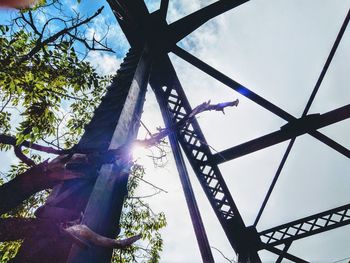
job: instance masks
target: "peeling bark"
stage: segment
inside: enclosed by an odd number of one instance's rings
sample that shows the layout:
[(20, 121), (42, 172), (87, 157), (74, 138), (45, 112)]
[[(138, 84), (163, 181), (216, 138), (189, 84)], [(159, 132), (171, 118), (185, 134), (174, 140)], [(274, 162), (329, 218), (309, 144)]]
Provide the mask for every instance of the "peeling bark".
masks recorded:
[[(65, 169), (65, 162), (70, 159), (65, 155), (56, 158), (50, 162), (46, 161), (31, 168), (24, 173), (19, 175), (12, 180), (0, 186), (0, 215), (5, 213), (19, 205), (32, 195), (40, 191), (51, 188), (55, 185), (63, 181), (83, 177), (82, 173), (75, 172)], [(72, 159), (74, 159), (73, 155)]]
[(113, 239), (102, 236), (95, 232), (85, 225), (73, 225), (73, 226), (66, 228), (65, 231), (72, 235), (74, 239), (77, 239), (81, 241), (87, 241), (96, 246), (109, 248), (113, 248), (122, 249), (127, 247), (131, 245), (142, 237), (141, 235), (137, 235), (132, 237), (120, 240)]
[(92, 245), (100, 247), (119, 249), (122, 249), (128, 247), (141, 238), (141, 235), (137, 235), (126, 239), (118, 240), (102, 236), (93, 231), (85, 225), (77, 224), (63, 228), (64, 223), (59, 223), (55, 221), (46, 219), (24, 218), (0, 218), (0, 242), (9, 241), (14, 241), (34, 237), (38, 238), (45, 237), (50, 237), (54, 239), (58, 237), (68, 238), (80, 245), (84, 247), (88, 247)]

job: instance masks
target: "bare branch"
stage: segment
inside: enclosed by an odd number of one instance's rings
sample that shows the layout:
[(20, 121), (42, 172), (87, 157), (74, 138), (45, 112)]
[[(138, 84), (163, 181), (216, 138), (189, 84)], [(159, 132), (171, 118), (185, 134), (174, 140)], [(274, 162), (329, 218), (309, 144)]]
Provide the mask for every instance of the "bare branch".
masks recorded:
[(167, 193), (169, 192), (159, 187), (144, 179), (140, 177), (136, 176), (134, 177), (136, 177), (140, 180), (149, 185), (157, 189), (162, 192)]
[(129, 196), (126, 198), (133, 199), (143, 199), (153, 197), (160, 194), (162, 191), (157, 190), (157, 191), (154, 192), (154, 193), (146, 195), (140, 196)]
[[(44, 26), (40, 35), (33, 49), (27, 53), (27, 54), (20, 58), (19, 63), (21, 63), (31, 57), (38, 52), (44, 47), (50, 43), (54, 42), (62, 36), (68, 33), (76, 28), (80, 27), (81, 25), (89, 23), (89, 22), (101, 13), (104, 7), (103, 6), (97, 10), (93, 15), (77, 23), (65, 28), (61, 30), (49, 37), (44, 40), (42, 40), (43, 34), (43, 32), (50, 21), (49, 19)], [(56, 18), (54, 19), (58, 19), (60, 18)], [(64, 23), (66, 22), (65, 20)]]
[(220, 253), (221, 256), (226, 260), (231, 263), (236, 263), (236, 261), (234, 260), (232, 260), (225, 256), (222, 251), (215, 247), (212, 246), (210, 247)]
[[(44, 146), (34, 143), (29, 142), (27, 141), (23, 141), (20, 146), (22, 146), (36, 150), (52, 154), (63, 154), (71, 152), (68, 150), (58, 150), (51, 147)], [(16, 138), (12, 136), (3, 134), (0, 134), (0, 143), (3, 144), (11, 145), (15, 147), (19, 146), (16, 143)]]
[(12, 98), (12, 94), (10, 94), (8, 100), (5, 102), (0, 110), (0, 112), (3, 112), (4, 110), (10, 102)]
[(136, 139), (135, 144), (140, 145), (144, 147), (151, 147), (151, 146), (159, 144), (160, 141), (171, 133), (180, 130), (185, 124), (189, 122), (197, 115), (205, 111), (211, 111), (213, 110), (218, 111), (222, 111), (224, 114), (224, 110), (226, 107), (230, 107), (237, 106), (239, 102), (238, 98), (237, 100), (231, 102), (227, 102), (216, 104), (210, 104), (210, 101), (201, 104), (192, 110), (192, 112), (184, 116), (180, 121), (168, 128), (161, 129), (160, 128), (158, 133), (152, 135), (151, 138), (143, 140), (137, 140)]
[[(103, 44), (102, 42), (95, 39), (93, 36), (92, 45), (89, 44), (87, 39), (79, 37), (75, 34), (73, 34), (69, 32), (66, 33), (71, 37), (71, 38), (76, 40), (82, 43), (88, 50), (93, 51), (105, 51), (114, 53), (116, 52), (112, 49)], [(103, 48), (99, 48), (95, 46), (95, 42), (96, 43), (102, 47)]]

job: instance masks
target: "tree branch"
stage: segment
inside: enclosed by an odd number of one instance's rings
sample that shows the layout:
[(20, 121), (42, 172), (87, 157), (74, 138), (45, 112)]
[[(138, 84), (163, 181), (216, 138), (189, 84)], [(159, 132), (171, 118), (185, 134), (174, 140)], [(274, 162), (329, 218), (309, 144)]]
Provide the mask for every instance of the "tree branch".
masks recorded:
[(30, 167), (32, 167), (36, 165), (36, 163), (25, 155), (22, 151), (21, 149), (21, 145), (17, 146), (14, 147), (14, 152), (17, 158), (19, 158), (22, 162), (26, 164)]
[(66, 161), (77, 158), (74, 154), (70, 159), (70, 155), (63, 155), (56, 158), (50, 162), (46, 161), (31, 168), (25, 172), (19, 175), (10, 181), (0, 186), (0, 215), (7, 212), (21, 204), (21, 203), (32, 195), (40, 191), (51, 188), (55, 185), (65, 180), (69, 180), (83, 177), (84, 174), (77, 172), (71, 171), (65, 168)]
[[(27, 141), (23, 141), (20, 146), (22, 146), (36, 150), (52, 154), (57, 154), (57, 155), (61, 154), (65, 154), (70, 152), (70, 150), (58, 150), (51, 147), (44, 146), (34, 143), (29, 142)], [(0, 134), (0, 143), (3, 144), (11, 145), (15, 147), (17, 147), (16, 141), (17, 141), (15, 137), (8, 135), (4, 134)]]
[(150, 147), (155, 145), (159, 143), (160, 141), (171, 133), (179, 130), (189, 122), (191, 122), (194, 117), (200, 113), (204, 112), (205, 111), (211, 111), (213, 110), (218, 111), (222, 111), (224, 114), (224, 110), (226, 107), (230, 107), (237, 106), (239, 102), (238, 98), (237, 100), (231, 102), (227, 102), (216, 104), (210, 104), (210, 100), (201, 104), (195, 108), (188, 114), (184, 116), (181, 120), (170, 127), (169, 128), (159, 129), (159, 132), (155, 134), (151, 135), (151, 138), (143, 140), (137, 140), (133, 143), (140, 145), (144, 147)]
[[(0, 200), (7, 200), (0, 203), (0, 214), (1, 214), (15, 207), (28, 197), (37, 192), (51, 187), (59, 182), (84, 176), (82, 174), (68, 169), (80, 170), (80, 167), (102, 163), (112, 162), (121, 157), (125, 152), (130, 150), (130, 145), (125, 145), (117, 149), (102, 153), (97, 153), (93, 152), (88, 154), (61, 155), (49, 163), (45, 162), (32, 168), (4, 185), (0, 186)], [(157, 134), (152, 135), (150, 139), (142, 140), (136, 140), (136, 143), (140, 144), (146, 147), (150, 147), (157, 144), (165, 137), (171, 133), (181, 129), (186, 123), (191, 121), (196, 115), (202, 112), (211, 110), (222, 111), (227, 107), (237, 106), (239, 100), (211, 105), (209, 101), (198, 106), (177, 123), (168, 128), (162, 129)], [(62, 151), (26, 142), (20, 145), (56, 154), (62, 154)], [(0, 135), (0, 143), (4, 143), (16, 146), (16, 139), (10, 136), (4, 135)], [(16, 197), (12, 196), (13, 191), (19, 193)]]
[[(85, 225), (77, 224), (67, 227), (63, 227), (64, 223), (60, 223), (53, 220), (46, 219), (26, 218), (0, 218), (0, 242), (9, 241), (14, 241), (34, 237), (32, 236), (41, 237), (49, 237), (54, 238), (59, 236), (69, 238), (80, 245), (85, 246), (92, 244), (96, 246), (108, 248), (123, 249), (128, 247), (141, 238), (141, 235), (132, 236), (132, 237), (120, 240), (113, 239), (102, 236), (93, 231)], [(68, 224), (71, 222), (65, 222)]]
[[(42, 41), (43, 33), (42, 31), (33, 49), (27, 53), (27, 54), (20, 58), (19, 63), (21, 63), (28, 59), (34, 55), (38, 52), (45, 46), (55, 41), (62, 36), (68, 33), (72, 30), (79, 27), (84, 24), (88, 23), (97, 16), (101, 13), (104, 7), (103, 6), (97, 10), (93, 15), (77, 23), (65, 28), (61, 30), (49, 37)], [(46, 24), (43, 28), (43, 31), (45, 28)], [(46, 22), (48, 23), (50, 20)]]
[(140, 234), (132, 237), (121, 240), (117, 240), (105, 237), (93, 231), (88, 227), (87, 226), (82, 224), (77, 224), (79, 225), (74, 225), (64, 229), (65, 231), (71, 235), (75, 240), (77, 239), (91, 243), (96, 246), (101, 247), (110, 248), (123, 249), (131, 245), (142, 237)]
[(226, 257), (222, 251), (215, 247), (212, 246), (210, 247), (220, 253), (221, 256), (226, 260), (231, 263), (238, 263), (234, 260), (232, 260), (227, 257)]

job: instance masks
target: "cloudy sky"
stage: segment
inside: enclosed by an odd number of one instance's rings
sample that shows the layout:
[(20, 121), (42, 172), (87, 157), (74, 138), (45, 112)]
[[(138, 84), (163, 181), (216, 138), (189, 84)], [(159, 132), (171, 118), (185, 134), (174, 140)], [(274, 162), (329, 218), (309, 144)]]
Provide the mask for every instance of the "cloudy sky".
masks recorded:
[[(296, 117), (301, 115), (350, 5), (350, 1), (277, 1), (257, 0), (243, 5), (211, 21), (181, 43), (185, 49), (262, 96), (276, 104)], [(350, 165), (348, 159), (330, 149), (307, 134), (298, 138), (258, 226), (258, 231), (296, 219), (348, 203)], [(206, 113), (199, 117), (199, 122), (210, 145), (219, 151), (278, 129), (285, 124), (283, 120), (239, 95), (175, 56), (170, 55), (189, 99), (193, 107), (210, 99), (215, 103), (239, 98), (241, 103), (237, 109), (228, 109), (226, 115)], [(287, 145), (283, 143), (221, 165), (220, 168), (246, 224), (252, 224)], [(163, 262), (199, 262), (200, 258), (180, 184), (171, 159), (166, 167), (155, 169), (146, 160), (147, 176), (170, 192), (152, 200), (155, 206), (167, 213), (169, 224), (164, 236), (165, 242)], [(346, 85), (350, 79), (347, 63), (350, 57), (350, 33), (348, 29), (309, 113), (322, 113), (349, 103), (349, 89)], [(350, 256), (348, 227), (295, 242), (289, 251), (313, 262), (331, 262)], [(234, 258), (234, 254), (192, 171), (188, 166), (211, 245), (220, 249), (230, 258)], [(211, 2), (205, 1), (170, 1), (168, 23), (173, 21)], [(350, 142), (346, 132), (350, 127), (350, 121), (344, 121), (333, 126), (322, 129), (325, 134), (349, 148)], [(149, 128), (161, 122), (153, 96), (149, 94), (143, 119)], [(273, 260), (274, 256), (268, 253), (260, 253), (264, 263)], [(226, 262), (217, 252), (213, 251), (217, 262)]]
[[(212, 20), (181, 42), (182, 47), (245, 86), (274, 103), (296, 117), (300, 117), (342, 23), (350, 6), (350, 0), (251, 0), (251, 1)], [(267, 206), (257, 227), (259, 231), (309, 215), (349, 203), (350, 169), (349, 160), (308, 135), (298, 137)], [(279, 129), (286, 122), (211, 78), (179, 58), (169, 54), (192, 107), (210, 99), (214, 103), (240, 98), (240, 105), (236, 108), (227, 110), (225, 115), (218, 113), (204, 113), (198, 119), (209, 145), (219, 151)], [(146, 153), (138, 152), (139, 162), (146, 166), (146, 179), (167, 190), (168, 194), (161, 194), (149, 200), (154, 210), (166, 212), (168, 225), (163, 232), (164, 242), (162, 262), (200, 262), (200, 256), (179, 179), (171, 155), (166, 166), (155, 168)], [(246, 224), (252, 224), (287, 146), (286, 142), (220, 165), (221, 171)], [(349, 67), (350, 53), (350, 28), (345, 34), (322, 85), (311, 108), (309, 113), (323, 113), (349, 103), (350, 91), (347, 85), (350, 81)], [(294, 242), (289, 251), (312, 262), (333, 262), (350, 256), (350, 226)], [(109, 42), (118, 52), (113, 54), (90, 53), (89, 59), (101, 73), (112, 73), (117, 69), (128, 46), (110, 10), (104, 10), (104, 15), (92, 25), (90, 34), (103, 34), (105, 22), (111, 24)], [(187, 165), (211, 246), (218, 248), (229, 258), (235, 259), (234, 253), (189, 165)], [(170, 0), (168, 23), (172, 22), (214, 1), (184, 0)], [(147, 96), (143, 120), (149, 129), (155, 131), (156, 127), (164, 125), (151, 89)], [(349, 149), (350, 141), (347, 132), (350, 128), (350, 120), (320, 130)], [(83, 1), (76, 9), (81, 12), (87, 12), (107, 4), (102, 1)], [(264, 251), (260, 255), (264, 262), (270, 262), (277, 257)], [(159, 8), (159, 1), (151, 0), (146, 3), (151, 12)], [(216, 250), (212, 251), (217, 262), (227, 262)], [(153, 191), (145, 187), (139, 191), (145, 193)], [(141, 130), (139, 135), (144, 137), (145, 131)]]

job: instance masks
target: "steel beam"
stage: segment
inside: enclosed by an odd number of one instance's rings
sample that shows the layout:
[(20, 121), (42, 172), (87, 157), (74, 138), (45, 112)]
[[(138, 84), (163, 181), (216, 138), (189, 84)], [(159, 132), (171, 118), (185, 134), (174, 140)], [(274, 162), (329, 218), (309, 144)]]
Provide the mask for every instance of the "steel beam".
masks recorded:
[[(199, 126), (198, 122), (195, 120), (177, 132), (177, 137), (189, 161), (223, 228), (229, 241), (236, 252), (240, 254), (241, 258), (241, 262), (249, 262), (249, 258), (253, 262), (260, 262), (257, 254), (255, 245), (258, 244), (257, 236), (251, 230), (246, 228), (218, 167), (215, 163), (210, 161), (211, 155), (209, 147)], [(153, 66), (150, 82), (153, 89), (156, 89), (157, 99), (167, 104), (167, 110), (172, 117), (172, 123), (180, 121), (185, 115), (190, 113), (192, 110), (186, 97), (172, 65), (168, 57), (163, 55)]]
[[(124, 199), (127, 194), (127, 184), (129, 172), (130, 154), (126, 152), (122, 158), (113, 163), (103, 164), (101, 168), (92, 192), (83, 215), (82, 223), (101, 235), (114, 238), (117, 234), (117, 227), (121, 213)], [(134, 75), (120, 114), (113, 135), (109, 144), (108, 150), (114, 150), (124, 145), (132, 142), (136, 137), (139, 125), (139, 119), (142, 112), (150, 70), (151, 58), (145, 50), (141, 56)], [(86, 249), (74, 244), (67, 262), (71, 263), (92, 262), (106, 263), (110, 262), (112, 254), (112, 248), (107, 249), (98, 247), (91, 247)], [(94, 128), (99, 129), (100, 125)]]
[(161, 0), (159, 11), (159, 12), (161, 19), (167, 20), (166, 19), (168, 9), (169, 1), (169, 0)]
[(213, 3), (193, 13), (189, 14), (189, 15), (178, 20), (169, 25), (169, 36), (173, 45), (181, 40), (207, 22), (213, 18), (224, 13), (240, 5), (249, 1), (250, 0), (220, 0)]
[[(214, 262), (214, 260), (201, 216), (196, 200), (193, 190), (180, 147), (178, 143), (178, 139), (176, 133), (172, 133), (168, 136), (174, 158), (180, 178), (186, 201), (194, 230), (199, 247), (203, 262), (209, 263)], [(166, 127), (171, 127), (173, 123), (171, 114), (167, 108), (167, 101), (160, 99), (162, 95), (159, 91), (161, 90), (161, 86), (155, 88), (156, 84), (154, 82), (152, 86), (155, 92)]]
[[(36, 217), (44, 219), (49, 219), (61, 224), (80, 219), (81, 215), (84, 213), (83, 223), (88, 225), (97, 232), (104, 235), (113, 237), (117, 234), (118, 222), (118, 216), (120, 212), (127, 179), (127, 174), (120, 173), (120, 166), (108, 164), (96, 163), (86, 168), (82, 167), (80, 171), (86, 174), (84, 178), (68, 181), (55, 187), (44, 205), (36, 211)], [(102, 101), (89, 124), (85, 128), (85, 132), (77, 145), (73, 148), (74, 152), (99, 154), (126, 142), (134, 137), (138, 127), (135, 123), (135, 114), (139, 115), (143, 104), (148, 78), (148, 58), (144, 54), (140, 60), (140, 51), (131, 50), (127, 55)], [(41, 238), (33, 237), (24, 241), (14, 262), (38, 263), (44, 258), (49, 258), (52, 263), (65, 263), (72, 246), (72, 241), (63, 236), (59, 239), (49, 237)], [(79, 262), (109, 262), (111, 251), (91, 248), (86, 251), (90, 257)], [(101, 258), (96, 259), (96, 255), (101, 252)], [(101, 201), (96, 204), (96, 197)]]
[(297, 120), (289, 123), (284, 126), (279, 130), (239, 145), (230, 148), (222, 151), (213, 155), (213, 160), (218, 164), (234, 159), (282, 142), (307, 133), (321, 128), (344, 120), (350, 117), (350, 104), (334, 110), (323, 114), (316, 114), (308, 115)]
[(277, 259), (275, 263), (282, 263), (282, 259), (283, 260), (286, 253), (288, 253), (288, 249), (290, 248), (291, 244), (291, 242), (290, 242), (286, 244), (285, 245), (282, 251), (282, 252)]
[(278, 226), (263, 231), (259, 233), (262, 243), (262, 248), (270, 248), (282, 244), (287, 244), (290, 242), (313, 235), (334, 229), (343, 226), (350, 224), (350, 204), (342, 206), (332, 209), (310, 216), (297, 220)]
[[(174, 46), (171, 51), (178, 56), (196, 67), (219, 81), (229, 87), (233, 89), (242, 95), (285, 120), (289, 122), (295, 121), (297, 119), (287, 112), (240, 84), (222, 73), (199, 59), (178, 46)], [(341, 145), (323, 134), (317, 131), (310, 131), (309, 134), (321, 141), (338, 152), (350, 158), (350, 150)]]
[[(284, 256), (282, 257), (285, 258), (292, 261), (292, 262), (299, 263), (307, 263), (310, 261), (307, 261), (298, 257), (281, 250), (275, 247), (269, 247), (265, 249), (271, 252), (280, 256)], [(275, 262), (277, 263), (277, 261)]]
[(130, 1), (126, 0), (107, 0), (107, 1), (117, 20), (122, 30), (128, 41), (132, 47), (138, 47), (143, 45), (145, 41), (144, 29), (143, 26), (145, 22), (148, 18), (149, 12), (143, 0), (134, 0)]

